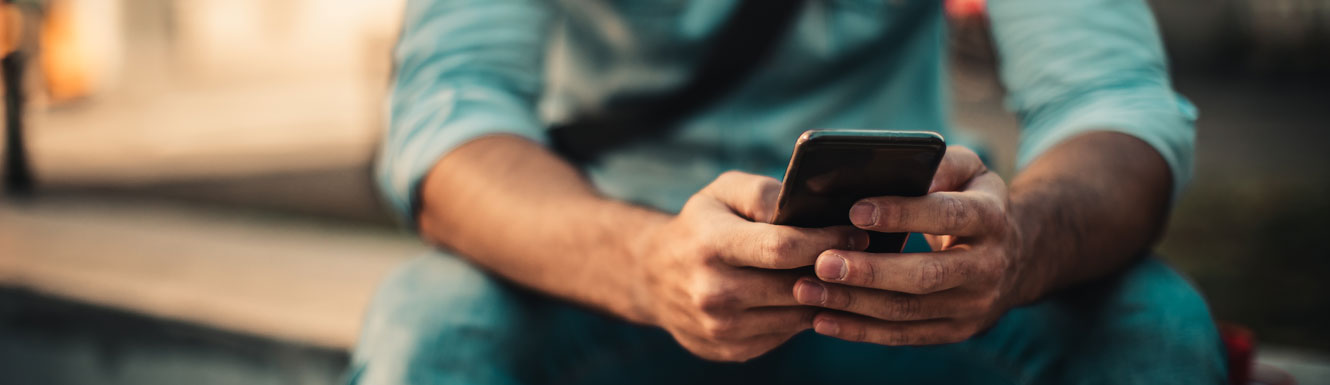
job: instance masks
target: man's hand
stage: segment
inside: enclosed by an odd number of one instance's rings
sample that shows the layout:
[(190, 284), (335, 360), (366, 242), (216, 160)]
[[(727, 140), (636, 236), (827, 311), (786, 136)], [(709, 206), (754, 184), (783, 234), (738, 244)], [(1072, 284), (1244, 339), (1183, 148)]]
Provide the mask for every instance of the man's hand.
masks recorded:
[(818, 279), (807, 277), (798, 281), (793, 293), (800, 303), (840, 311), (823, 311), (815, 317), (814, 326), (818, 333), (848, 340), (890, 345), (919, 345), (951, 343), (965, 340), (990, 326), (1011, 307), (1030, 300), (1022, 278), (1026, 263), (1022, 253), (1021, 233), (1011, 213), (1007, 187), (1000, 177), (988, 171), (974, 152), (963, 147), (953, 146), (948, 149), (928, 194), (921, 197), (874, 197), (857, 202), (848, 215), (857, 228), (883, 232), (923, 232), (935, 251), (926, 253), (877, 254), (848, 250), (828, 250), (817, 257), (815, 270)]
[(596, 193), (577, 170), (537, 143), (511, 136), (497, 135), (475, 140), (453, 151), (436, 165), (422, 188), (421, 230), (432, 243), (446, 246), (482, 267), (518, 284), (635, 322), (658, 326), (671, 333), (683, 347), (704, 358), (739, 362), (769, 351), (800, 331), (811, 328), (816, 309), (801, 305), (794, 299), (793, 288), (800, 275), (793, 268), (812, 266), (818, 255), (829, 249), (862, 250), (868, 243), (867, 233), (850, 226), (822, 229), (805, 229), (767, 224), (774, 212), (780, 183), (773, 179), (735, 172), (726, 173), (691, 198), (677, 216), (609, 199)]
[(682, 346), (702, 358), (726, 361), (743, 361), (760, 355), (778, 346), (798, 332), (811, 328), (818, 309), (800, 305), (791, 293), (800, 273), (787, 270), (811, 265), (825, 250), (836, 249), (857, 252), (868, 245), (867, 233), (848, 226), (820, 229), (808, 229), (766, 224), (773, 214), (780, 185), (775, 179), (729, 171), (691, 198), (679, 214), (665, 223), (648, 230), (646, 239), (637, 250), (639, 291), (636, 295), (650, 321), (670, 332)]

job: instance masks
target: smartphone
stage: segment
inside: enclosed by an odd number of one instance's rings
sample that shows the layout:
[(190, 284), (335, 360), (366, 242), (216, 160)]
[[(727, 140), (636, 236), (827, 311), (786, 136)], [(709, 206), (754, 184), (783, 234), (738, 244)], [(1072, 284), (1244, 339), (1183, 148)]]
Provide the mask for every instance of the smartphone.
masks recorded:
[[(921, 196), (926, 194), (946, 149), (945, 138), (934, 132), (921, 131), (915, 132), (876, 130), (811, 130), (802, 134), (797, 141), (783, 180), (773, 224), (803, 227), (825, 227), (851, 224), (848, 213), (853, 204), (864, 198), (879, 196)], [(867, 251), (878, 253), (897, 253), (902, 251), (909, 234), (870, 232), (870, 242)]]

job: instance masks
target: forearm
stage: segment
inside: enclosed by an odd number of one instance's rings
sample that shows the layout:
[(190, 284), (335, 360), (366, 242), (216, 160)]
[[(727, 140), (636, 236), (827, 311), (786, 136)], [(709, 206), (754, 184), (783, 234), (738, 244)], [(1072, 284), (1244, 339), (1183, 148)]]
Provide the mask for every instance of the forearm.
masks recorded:
[(665, 214), (601, 197), (574, 168), (539, 144), (515, 136), (496, 135), (475, 140), (452, 151), (433, 167), (422, 186), (419, 219), (421, 234), (430, 242), (447, 247), (477, 264), (517, 283), (556, 296), (616, 314), (637, 322), (648, 322), (631, 297), (634, 248), (643, 231), (668, 219)]
[(1158, 239), (1167, 216), (1172, 183), (1168, 165), (1152, 147), (1137, 138), (1115, 132), (1093, 132), (1075, 137), (1051, 149), (1029, 165), (1011, 184), (1012, 209), (1022, 235), (1022, 254), (1030, 263), (1026, 276), (1032, 285), (1025, 288), (1025, 299), (1034, 300), (1050, 291), (1095, 278), (1116, 270), (1138, 257)]

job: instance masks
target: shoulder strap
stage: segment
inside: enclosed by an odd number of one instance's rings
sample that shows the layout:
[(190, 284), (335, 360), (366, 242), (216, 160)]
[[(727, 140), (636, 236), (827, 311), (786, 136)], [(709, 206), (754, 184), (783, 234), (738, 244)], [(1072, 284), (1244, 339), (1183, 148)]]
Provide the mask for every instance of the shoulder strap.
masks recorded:
[(656, 100), (641, 100), (632, 105), (619, 107), (589, 116), (580, 117), (567, 124), (553, 127), (550, 132), (556, 151), (576, 162), (585, 162), (593, 160), (606, 150), (639, 140), (662, 135), (678, 125), (682, 119), (693, 114), (729, 93), (755, 72), (759, 65), (767, 60), (792, 25), (804, 0), (742, 0), (714, 37), (693, 74), (680, 88)]

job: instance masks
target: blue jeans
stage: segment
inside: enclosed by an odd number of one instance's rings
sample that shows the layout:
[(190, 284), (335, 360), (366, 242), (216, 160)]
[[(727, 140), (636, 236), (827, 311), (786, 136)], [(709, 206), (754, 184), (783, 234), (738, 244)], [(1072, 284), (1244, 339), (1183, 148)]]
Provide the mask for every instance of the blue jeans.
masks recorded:
[(806, 331), (764, 356), (742, 364), (708, 362), (692, 356), (660, 329), (635, 325), (531, 291), (495, 277), (452, 255), (436, 253), (411, 260), (388, 278), (372, 302), (351, 366), (350, 384), (539, 384), (820, 383), (853, 384), (884, 383), (937, 384), (1217, 384), (1226, 381), (1222, 345), (1204, 300), (1181, 275), (1154, 258), (1146, 258), (1124, 272), (1082, 287), (1061, 292), (1037, 303), (1010, 311), (993, 328), (962, 343), (919, 347), (891, 347), (841, 341)]

